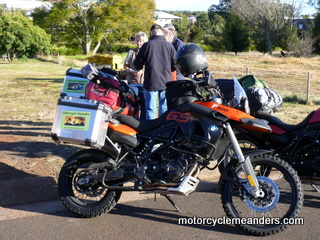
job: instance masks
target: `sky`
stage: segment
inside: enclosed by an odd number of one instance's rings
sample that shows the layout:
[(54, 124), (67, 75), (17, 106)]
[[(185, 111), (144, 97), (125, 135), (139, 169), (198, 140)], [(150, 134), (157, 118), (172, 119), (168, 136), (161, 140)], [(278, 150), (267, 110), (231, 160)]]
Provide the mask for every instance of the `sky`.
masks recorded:
[[(219, 0), (155, 0), (157, 10), (168, 10), (166, 11), (175, 10), (180, 10), (199, 11), (207, 11), (210, 6), (214, 4), (216, 5), (219, 4)], [(306, 4), (308, 0), (301, 0), (301, 1), (304, 5), (302, 14), (314, 13), (315, 9), (308, 7)]]

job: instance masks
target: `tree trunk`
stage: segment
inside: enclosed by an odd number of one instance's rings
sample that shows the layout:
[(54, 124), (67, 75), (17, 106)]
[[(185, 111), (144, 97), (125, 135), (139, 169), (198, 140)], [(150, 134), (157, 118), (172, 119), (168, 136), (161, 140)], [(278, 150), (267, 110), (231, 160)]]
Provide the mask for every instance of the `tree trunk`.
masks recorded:
[(87, 56), (90, 52), (91, 45), (92, 41), (87, 41), (85, 44), (85, 53)]
[(273, 55), (273, 49), (272, 44), (268, 44), (269, 54), (269, 55)]
[(7, 52), (7, 59), (9, 63), (12, 63), (13, 61), (13, 54), (12, 54), (9, 52)]
[(95, 54), (96, 54), (96, 53), (98, 50), (101, 44), (101, 41), (98, 41), (92, 53)]
[(272, 42), (269, 37), (269, 35), (267, 39), (266, 38), (267, 44), (267, 46), (269, 51), (269, 55), (272, 55), (273, 53), (273, 46)]

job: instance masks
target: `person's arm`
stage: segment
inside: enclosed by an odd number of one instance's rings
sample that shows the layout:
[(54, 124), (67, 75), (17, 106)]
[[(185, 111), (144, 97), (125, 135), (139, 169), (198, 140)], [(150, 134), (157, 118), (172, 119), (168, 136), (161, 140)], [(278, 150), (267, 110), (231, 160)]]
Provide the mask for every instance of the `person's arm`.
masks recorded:
[(171, 63), (171, 72), (173, 72), (177, 70), (176, 59), (176, 51), (172, 45), (172, 47), (170, 52), (171, 54), (170, 53)]
[(128, 51), (130, 52), (128, 52), (124, 62), (124, 69), (127, 70), (130, 68), (130, 62), (132, 59), (131, 54), (131, 50)]
[(143, 44), (143, 45), (140, 50), (133, 63), (134, 66), (136, 70), (141, 70), (143, 68), (144, 64), (144, 59), (145, 45), (147, 44)]
[(177, 80), (176, 71), (173, 71), (172, 73), (171, 71), (172, 81), (176, 81)]
[(132, 67), (131, 63), (133, 58), (134, 50), (129, 50), (129, 51), (125, 59), (124, 64), (124, 68), (127, 72), (135, 77), (137, 77), (139, 73), (140, 72), (130, 67), (131, 65)]

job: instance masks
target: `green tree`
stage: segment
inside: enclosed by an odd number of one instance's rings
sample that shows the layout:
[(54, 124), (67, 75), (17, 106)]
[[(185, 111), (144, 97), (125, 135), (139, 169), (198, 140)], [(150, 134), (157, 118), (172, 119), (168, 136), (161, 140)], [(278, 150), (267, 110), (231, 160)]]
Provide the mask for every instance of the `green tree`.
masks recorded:
[(315, 51), (318, 53), (320, 53), (320, 14), (318, 13), (315, 18), (315, 20), (314, 25), (315, 23), (313, 30), (313, 35), (315, 39)]
[(217, 14), (223, 17), (224, 18), (226, 18), (229, 13), (230, 9), (230, 0), (220, 0), (220, 1), (219, 5), (214, 5), (214, 4), (209, 7), (208, 12), (209, 17), (212, 22), (214, 16)]
[(153, 0), (69, 0), (54, 1), (52, 8), (46, 13), (44, 9), (37, 11), (33, 16), (38, 23), (42, 13), (45, 17), (43, 25), (47, 32), (55, 36), (54, 41), (71, 42), (77, 41), (85, 54), (96, 53), (103, 40), (122, 40), (131, 38), (137, 31), (148, 31), (153, 22), (152, 18), (154, 14), (155, 4)]
[(212, 34), (216, 35), (217, 36), (223, 36), (224, 34), (226, 22), (225, 18), (218, 14), (213, 14), (210, 19), (212, 28)]
[(294, 5), (296, 0), (292, 0), (292, 4), (284, 4), (279, 0), (231, 0), (231, 6), (234, 11), (250, 26), (255, 33), (255, 36), (258, 40), (263, 39), (268, 49), (270, 55), (272, 55), (273, 49), (283, 38), (295, 34), (296, 28), (295, 30), (292, 26), (293, 19), (299, 15), (300, 11), (300, 7)]
[(172, 22), (175, 27), (177, 32), (178, 38), (185, 42), (189, 41), (190, 36), (189, 25), (188, 17), (185, 15), (181, 13), (176, 13), (174, 14), (182, 18), (180, 19), (176, 19)]
[(310, 6), (312, 6), (318, 8), (319, 8), (320, 4), (320, 1), (318, 0), (308, 0), (307, 4)]
[(194, 25), (193, 24), (190, 28), (190, 41), (196, 43), (201, 43), (203, 40), (205, 34), (203, 30), (201, 29), (200, 29)]
[(225, 43), (227, 47), (227, 50), (234, 52), (235, 52), (236, 55), (238, 52), (248, 51), (250, 46), (250, 31), (243, 20), (237, 15), (233, 13), (230, 13), (227, 18), (226, 22), (225, 33)]
[(203, 34), (202, 39), (204, 39), (204, 42), (207, 43), (208, 43), (207, 40), (208, 35), (210, 35), (212, 31), (212, 26), (207, 12), (199, 12), (201, 13), (197, 14), (196, 19), (197, 19), (195, 24), (196, 28), (200, 30), (198, 33), (199, 34)]
[(20, 12), (0, 12), (0, 54), (5, 56), (9, 62), (12, 62), (13, 58), (18, 57), (27, 56), (31, 56), (36, 54), (40, 51), (48, 52), (50, 48), (50, 36), (46, 34), (44, 30), (37, 26), (35, 26), (31, 20)]
[(199, 12), (201, 13), (197, 14), (196, 19), (197, 19), (195, 25), (199, 28), (205, 32), (209, 33), (211, 29), (211, 23), (207, 12)]

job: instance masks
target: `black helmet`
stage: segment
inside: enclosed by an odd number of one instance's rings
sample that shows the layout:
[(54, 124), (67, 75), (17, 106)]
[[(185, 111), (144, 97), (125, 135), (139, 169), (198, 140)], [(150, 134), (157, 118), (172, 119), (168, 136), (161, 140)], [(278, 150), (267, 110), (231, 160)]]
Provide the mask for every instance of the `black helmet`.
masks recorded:
[(207, 69), (208, 68), (208, 64), (206, 59), (205, 54), (201, 47), (195, 44), (186, 44), (178, 50), (176, 55), (177, 63), (179, 69), (181, 73), (185, 76), (187, 76), (191, 74), (196, 74), (201, 72)]

